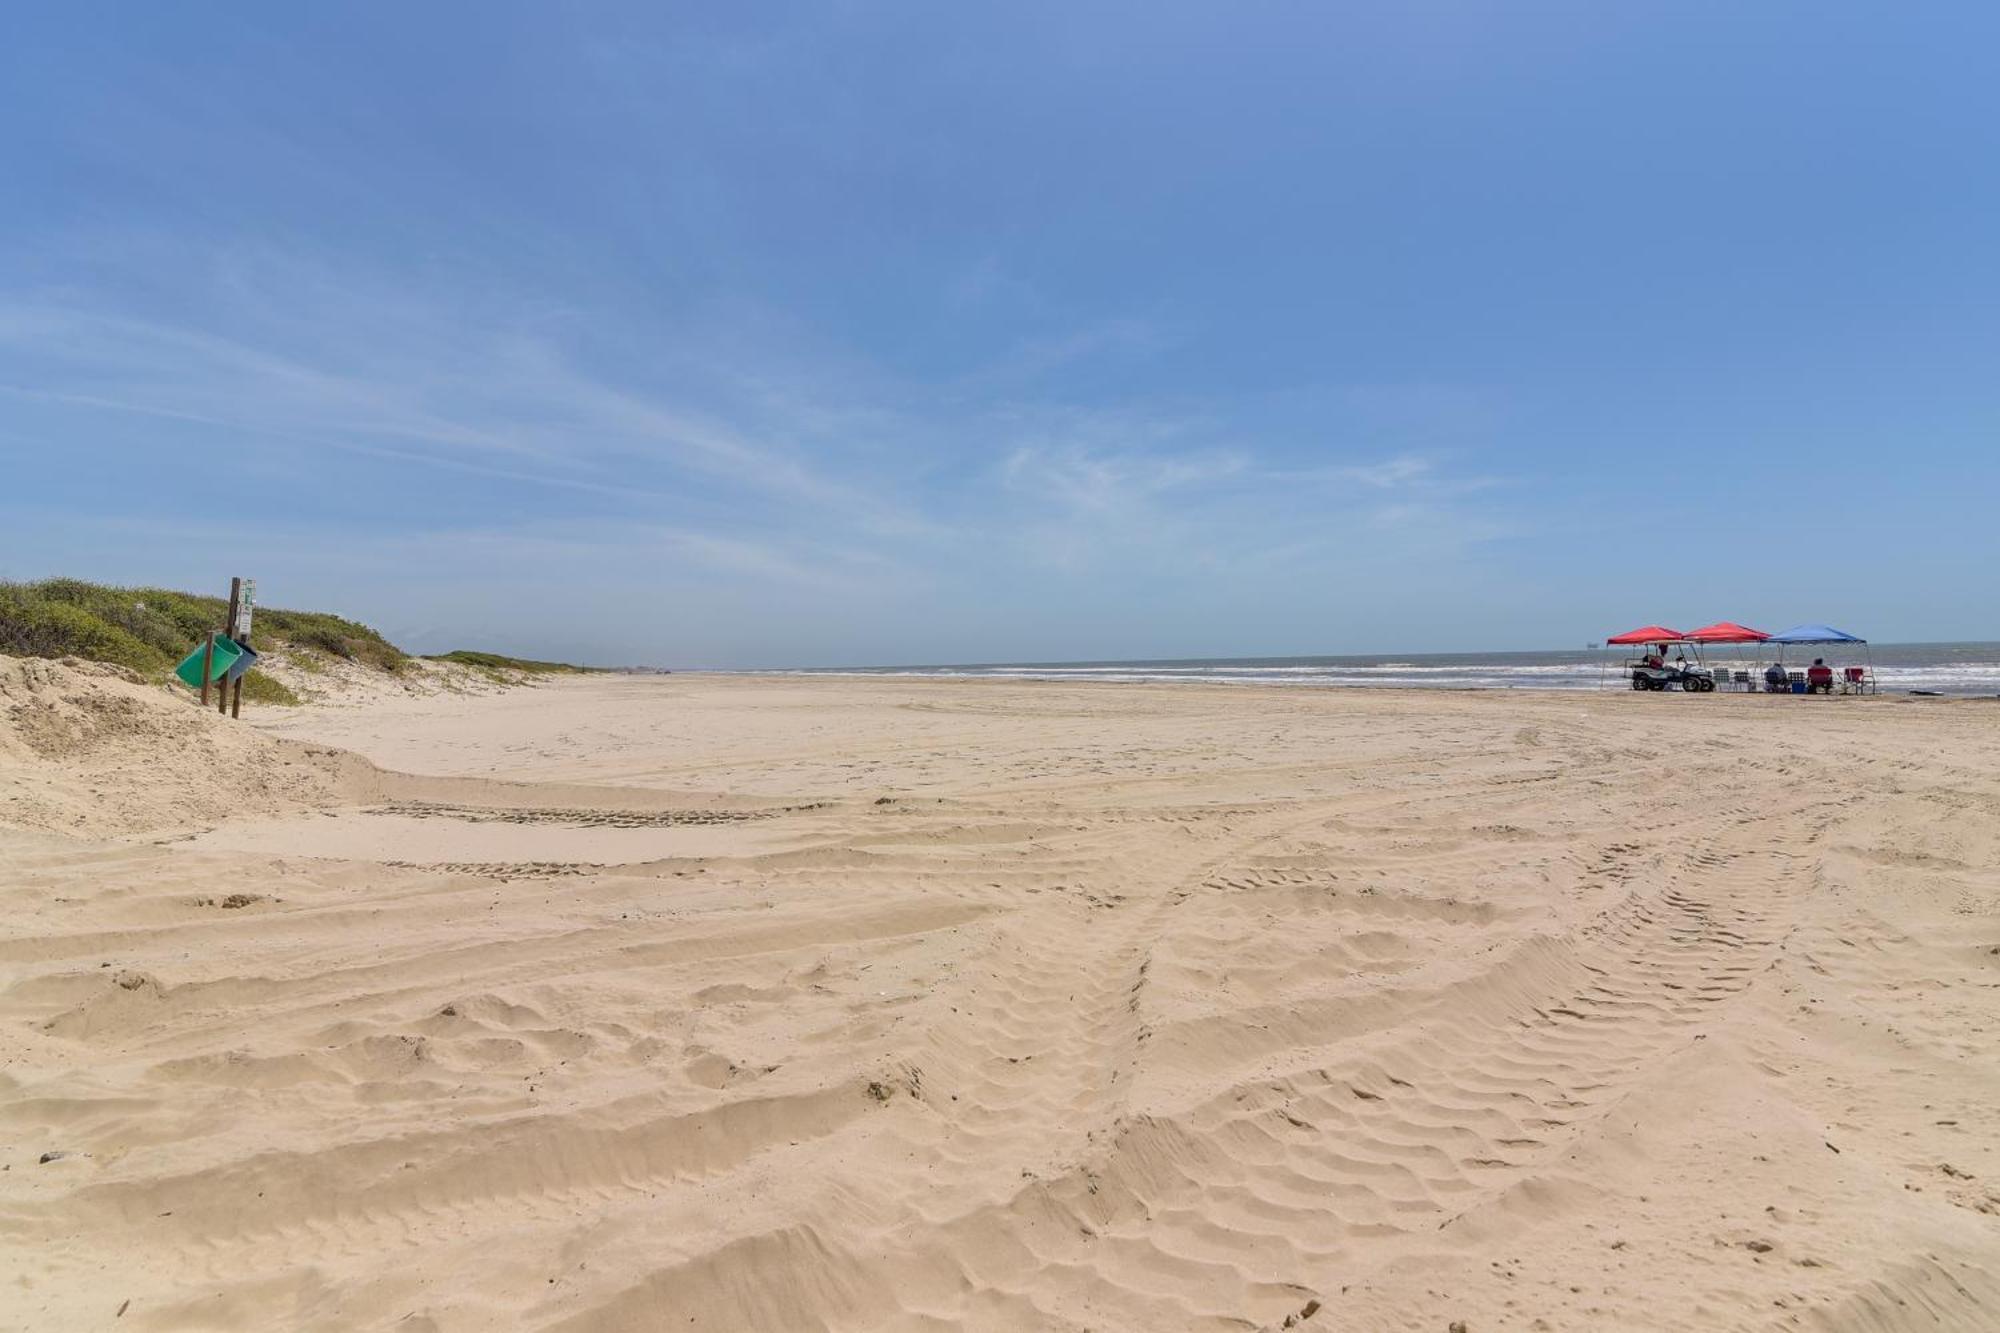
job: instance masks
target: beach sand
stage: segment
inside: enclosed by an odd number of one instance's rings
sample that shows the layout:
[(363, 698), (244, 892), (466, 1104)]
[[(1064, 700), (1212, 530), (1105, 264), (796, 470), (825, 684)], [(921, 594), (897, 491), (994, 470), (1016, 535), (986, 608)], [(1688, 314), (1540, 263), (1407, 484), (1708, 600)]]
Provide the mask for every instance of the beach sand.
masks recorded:
[(1247, 1330), (1967, 1329), (2000, 1328), (2000, 704), (1927, 700), (1345, 691), (828, 678), (596, 677), (481, 697), (400, 697), (338, 710), (266, 710), (235, 726), (107, 669), (0, 660), (0, 1327), (12, 1329)]

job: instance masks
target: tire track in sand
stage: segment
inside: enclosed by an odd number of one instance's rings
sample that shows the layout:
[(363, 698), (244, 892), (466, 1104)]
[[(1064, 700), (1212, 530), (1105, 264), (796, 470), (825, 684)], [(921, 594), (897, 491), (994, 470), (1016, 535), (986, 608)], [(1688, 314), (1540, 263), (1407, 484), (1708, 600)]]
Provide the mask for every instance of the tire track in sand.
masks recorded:
[[(953, 1254), (969, 1257), (965, 1300), (929, 1315), (978, 1322), (979, 1313), (1031, 1311), (1051, 1324), (1086, 1323), (1111, 1308), (1144, 1325), (1179, 1326), (1207, 1320), (1273, 1323), (1296, 1314), (1397, 1240), (1440, 1231), (1524, 1185), (1608, 1114), (1643, 1070), (1702, 1036), (1705, 1022), (1768, 968), (1810, 883), (1808, 849), (1823, 822), (1802, 808), (1769, 822), (1731, 822), (1692, 846), (1654, 885), (1631, 890), (1584, 927), (1567, 935), (1527, 937), (1453, 981), (1411, 996), (1368, 1041), (1297, 1044), (1262, 1057), (1275, 1071), (1222, 1081), (1198, 1097), (1132, 1114), (1107, 1084), (1066, 1104), (1095, 1114), (1084, 1157), (992, 1203), (938, 1222)], [(1097, 961), (1121, 981), (1093, 988), (1075, 1063), (1131, 1070), (1148, 1035), (1136, 1002), (1154, 945), (1172, 928), (1169, 911), (1203, 892), (1227, 891), (1214, 871), (1268, 838), (1326, 817), (1293, 812), (1238, 833), (1142, 910)], [(1035, 1134), (1032, 1118), (1013, 1132)]]

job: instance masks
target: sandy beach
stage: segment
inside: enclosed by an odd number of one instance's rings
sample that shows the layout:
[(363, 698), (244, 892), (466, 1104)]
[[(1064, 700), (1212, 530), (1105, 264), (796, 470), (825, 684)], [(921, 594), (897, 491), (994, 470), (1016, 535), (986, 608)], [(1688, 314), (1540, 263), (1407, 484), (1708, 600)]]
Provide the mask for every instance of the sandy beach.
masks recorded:
[(493, 695), (385, 698), (367, 707), (268, 709), (235, 726), (108, 669), (0, 658), (0, 1283), (1, 1329), (792, 1330), (1988, 1330), (2000, 1326), (2000, 703), (1964, 701), (1381, 691), (834, 678), (592, 677)]

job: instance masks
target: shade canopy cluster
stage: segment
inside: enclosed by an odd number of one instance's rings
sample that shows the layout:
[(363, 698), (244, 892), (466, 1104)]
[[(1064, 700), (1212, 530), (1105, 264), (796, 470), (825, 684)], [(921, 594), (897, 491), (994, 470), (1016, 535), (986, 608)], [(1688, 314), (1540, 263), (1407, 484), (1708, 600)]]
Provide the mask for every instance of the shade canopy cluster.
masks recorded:
[(1691, 631), (1680, 631), (1656, 624), (1648, 625), (1608, 638), (1606, 646), (1657, 643), (1742, 644), (1758, 643), (1799, 644), (1866, 643), (1865, 639), (1822, 623), (1801, 624), (1775, 634), (1766, 633), (1731, 621), (1720, 621)]

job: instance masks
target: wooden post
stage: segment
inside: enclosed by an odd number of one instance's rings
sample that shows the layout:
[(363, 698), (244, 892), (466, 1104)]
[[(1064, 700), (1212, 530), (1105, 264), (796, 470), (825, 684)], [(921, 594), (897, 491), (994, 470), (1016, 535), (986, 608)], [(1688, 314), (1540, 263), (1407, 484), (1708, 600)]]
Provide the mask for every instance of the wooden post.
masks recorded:
[[(232, 577), (224, 633), (234, 639), (237, 629), (242, 581), (241, 577)], [(219, 714), (230, 714), (231, 681), (225, 680), (221, 685), (218, 707)], [(237, 711), (240, 712), (241, 676), (234, 681)]]
[(207, 706), (209, 698), (209, 686), (214, 648), (215, 631), (210, 631), (205, 639), (201, 674), (200, 703), (203, 708)]
[(240, 710), (243, 682), (243, 678), (240, 674), (233, 683), (231, 710), (230, 714), (232, 718), (240, 718)]

